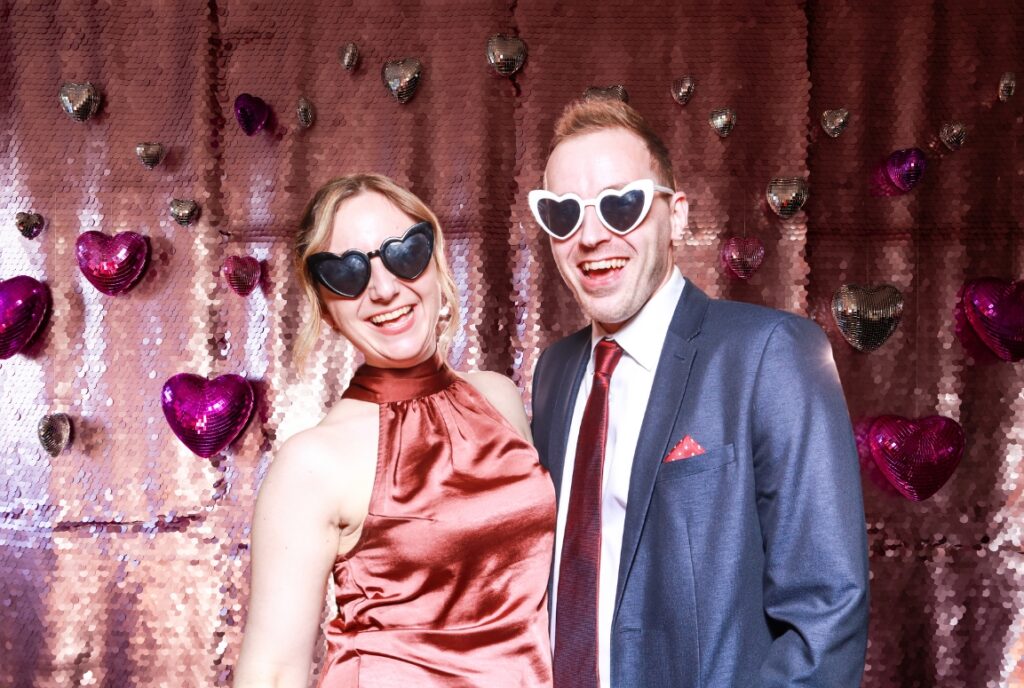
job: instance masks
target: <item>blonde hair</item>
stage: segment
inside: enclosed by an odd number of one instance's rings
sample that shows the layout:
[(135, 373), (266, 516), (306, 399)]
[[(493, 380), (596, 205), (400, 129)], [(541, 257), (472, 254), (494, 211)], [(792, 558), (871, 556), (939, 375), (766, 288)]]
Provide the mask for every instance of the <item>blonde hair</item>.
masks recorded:
[(438, 338), (438, 350), (442, 357), (446, 356), (448, 347), (459, 326), (459, 314), (457, 289), (445, 256), (443, 233), (437, 217), (422, 200), (387, 177), (378, 174), (361, 173), (343, 176), (329, 181), (317, 191), (303, 212), (296, 244), (297, 271), (312, 312), (301, 328), (296, 346), (296, 360), (302, 365), (321, 334), (322, 323), (326, 320), (333, 329), (337, 328), (325, 306), (315, 280), (307, 267), (307, 258), (315, 253), (327, 250), (330, 243), (335, 213), (342, 202), (361, 193), (373, 192), (380, 194), (416, 221), (429, 221), (434, 227), (433, 261), (438, 274), (442, 297), (442, 307), (447, 305), (450, 315)]
[(601, 130), (615, 128), (624, 129), (636, 135), (643, 141), (651, 156), (655, 171), (660, 177), (659, 181), (671, 188), (675, 188), (675, 178), (668, 148), (638, 111), (622, 101), (615, 98), (590, 98), (571, 102), (563, 111), (556, 123), (551, 150), (569, 137)]

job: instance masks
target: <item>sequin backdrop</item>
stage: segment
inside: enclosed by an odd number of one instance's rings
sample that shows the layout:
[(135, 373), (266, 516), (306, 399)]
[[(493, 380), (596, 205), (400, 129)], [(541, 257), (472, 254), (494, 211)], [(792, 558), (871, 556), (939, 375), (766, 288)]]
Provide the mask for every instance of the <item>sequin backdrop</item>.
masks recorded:
[[(657, 0), (642, 2), (311, 2), (282, 7), (266, 2), (17, 2), (3, 4), (0, 25), (0, 279), (26, 273), (50, 284), (55, 306), (44, 335), (28, 352), (0, 362), (0, 686), (199, 686), (228, 684), (245, 616), (248, 522), (254, 494), (279, 442), (312, 422), (339, 396), (357, 360), (348, 344), (326, 337), (308, 368), (297, 369), (291, 352), (304, 309), (288, 259), (296, 215), (318, 184), (348, 170), (378, 170), (409, 186), (438, 211), (447, 232), (465, 323), (451, 353), (457, 368), (505, 370), (526, 390), (539, 349), (582, 323), (526, 208), (526, 192), (539, 181), (553, 121), (564, 104), (589, 86), (620, 83), (668, 142), (691, 205), (691, 229), (676, 259), (687, 276), (712, 294), (810, 314), (829, 332), (854, 418), (886, 413), (952, 416), (966, 427), (969, 448), (957, 474), (932, 500), (914, 505), (864, 481), (873, 581), (866, 686), (1024, 686), (1024, 561), (1021, 502), (1024, 449), (1024, 372), (1019, 365), (971, 359), (954, 336), (951, 314), (958, 286), (968, 277), (1024, 277), (1022, 92), (1003, 104), (995, 97), (1002, 72), (1023, 73), (1024, 6), (1014, 2), (931, 3)], [(256, 416), (239, 441), (213, 461), (196, 458), (173, 437), (160, 411), (159, 391), (164, 379), (182, 370), (205, 375), (237, 371), (256, 383), (260, 399)], [(903, 322), (890, 341), (872, 355), (856, 352), (840, 337), (828, 309), (832, 292), (848, 282), (894, 284), (907, 298)], [(101, 296), (76, 270), (75, 236), (90, 229), (149, 235), (153, 260), (138, 287), (121, 297)], [(870, 174), (889, 151), (917, 145), (927, 151), (930, 165), (920, 186), (902, 198), (871, 195)], [(720, 241), (744, 230), (767, 245), (766, 263), (748, 283), (728, 280), (717, 263)], [(812, 193), (803, 213), (782, 222), (763, 207), (763, 192), (770, 177), (807, 175)], [(488, 34), (517, 32), (530, 46), (526, 67), (511, 80), (491, 75), (483, 53)], [(216, 273), (228, 254), (253, 254), (269, 267), (265, 288), (244, 300), (231, 292)], [(419, 92), (405, 107), (392, 100), (378, 77), (383, 60), (410, 56), (425, 64)], [(100, 86), (105, 102), (98, 116), (82, 125), (64, 115), (56, 97), (61, 82), (88, 80)], [(232, 119), (232, 101), (242, 91), (263, 97), (277, 114), (274, 131), (247, 138)], [(69, 452), (51, 460), (35, 439), (39, 417), (60, 410), (74, 417), (75, 440)], [(166, 207), (173, 197), (198, 200), (202, 219), (187, 229), (172, 222)], [(817, 122), (823, 109), (848, 107), (851, 125), (838, 139), (826, 137)], [(936, 140), (941, 124), (954, 118), (968, 126), (964, 149), (950, 154)], [(15, 213), (31, 209), (47, 217), (48, 228), (33, 242), (15, 231)], [(170, 150), (164, 164), (148, 172), (133, 155), (140, 141), (160, 141)], [(707, 126), (708, 113), (719, 106), (737, 110), (737, 128), (722, 140)], [(696, 77), (696, 93), (685, 108), (670, 100), (669, 83), (683, 73)], [(363, 63), (353, 74), (341, 69), (337, 50), (350, 39), (360, 46)], [(309, 131), (296, 126), (295, 105), (303, 94), (315, 104), (318, 119)]]

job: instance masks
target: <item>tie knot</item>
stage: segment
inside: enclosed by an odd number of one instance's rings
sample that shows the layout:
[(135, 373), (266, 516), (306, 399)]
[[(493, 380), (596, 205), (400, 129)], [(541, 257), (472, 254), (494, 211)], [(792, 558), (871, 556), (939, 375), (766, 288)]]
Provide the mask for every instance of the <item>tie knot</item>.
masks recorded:
[(602, 339), (597, 345), (594, 353), (595, 363), (594, 367), (595, 375), (601, 375), (607, 377), (611, 376), (623, 353), (623, 349), (616, 341), (609, 339)]

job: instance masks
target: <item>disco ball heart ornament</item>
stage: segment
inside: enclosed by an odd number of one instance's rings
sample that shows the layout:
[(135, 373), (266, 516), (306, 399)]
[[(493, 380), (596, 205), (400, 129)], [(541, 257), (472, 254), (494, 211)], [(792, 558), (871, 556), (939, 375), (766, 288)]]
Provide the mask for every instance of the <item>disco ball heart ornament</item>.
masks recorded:
[(353, 71), (358, 67), (360, 56), (358, 46), (353, 42), (348, 42), (339, 51), (339, 60), (346, 71)]
[(966, 294), (969, 285), (964, 283), (958, 291), (953, 311), (953, 318), (954, 332), (966, 354), (979, 363), (985, 363), (1001, 361), (977, 334), (967, 315)]
[(945, 146), (952, 152), (959, 150), (965, 141), (967, 132), (964, 124), (960, 122), (952, 122), (942, 125), (939, 136)]
[(237, 294), (244, 297), (252, 293), (259, 284), (261, 275), (261, 266), (259, 260), (251, 256), (229, 256), (222, 267), (221, 272), (229, 287)]
[(709, 124), (714, 131), (722, 138), (729, 136), (735, 126), (736, 120), (736, 113), (732, 109), (725, 108), (712, 111), (709, 116)]
[(315, 120), (315, 110), (313, 104), (305, 97), (300, 97), (296, 110), (296, 114), (299, 126), (305, 129), (311, 127)]
[(511, 76), (520, 70), (527, 58), (527, 48), (525, 42), (518, 37), (501, 34), (495, 34), (488, 38), (486, 49), (486, 55), (488, 63), (493, 70), (500, 76)]
[(961, 461), (965, 446), (965, 438), (963, 430), (958, 422), (943, 416), (932, 416), (915, 420), (893, 415), (884, 415), (875, 419), (871, 426), (868, 439), (872, 457), (878, 467), (893, 486), (905, 497), (913, 501), (922, 501), (934, 495), (950, 478)]
[(382, 80), (388, 90), (399, 103), (405, 104), (412, 99), (417, 89), (423, 70), (422, 64), (417, 58), (404, 58), (406, 59), (388, 61), (383, 65), (381, 73)]
[(16, 225), (19, 232), (25, 239), (34, 239), (41, 233), (44, 228), (45, 224), (44, 218), (38, 213), (17, 212), (16, 217)]
[(101, 102), (101, 95), (91, 82), (79, 83), (70, 82), (62, 85), (59, 92), (59, 100), (64, 111), (75, 121), (83, 122), (94, 116), (99, 109)]
[(690, 100), (693, 94), (695, 87), (695, 79), (691, 76), (687, 75), (674, 80), (671, 86), (671, 94), (674, 101), (680, 105), (686, 105)]
[(982, 278), (965, 282), (961, 291), (960, 305), (972, 330), (988, 349), (1002, 360), (1014, 362), (1024, 360), (1024, 280), (1015, 282), (993, 278)]
[(270, 109), (266, 102), (256, 96), (246, 93), (241, 93), (234, 102), (234, 113), (237, 120), (244, 133), (248, 136), (253, 136), (265, 127), (270, 117)]
[(71, 419), (67, 414), (61, 413), (44, 415), (38, 423), (37, 432), (40, 444), (51, 457), (56, 457), (70, 445), (72, 434), (72, 426)]
[(199, 215), (199, 207), (196, 201), (189, 199), (172, 199), (169, 205), (170, 214), (176, 223), (182, 226), (186, 226), (194, 222)]
[(41, 328), (50, 309), (51, 303), (50, 289), (45, 284), (23, 274), (0, 282), (0, 359), (6, 359), (21, 351), (30, 343)]
[(1015, 94), (1016, 81), (1014, 72), (1005, 72), (1000, 79), (998, 93), (998, 97), (1001, 102), (1006, 102)]
[(254, 393), (251, 385), (245, 378), (234, 374), (223, 375), (211, 380), (190, 373), (179, 373), (166, 381), (161, 392), (161, 405), (169, 426), (182, 443), (200, 457), (208, 458), (220, 452), (239, 436), (251, 416), (254, 406)]
[(144, 142), (136, 145), (135, 151), (138, 158), (146, 168), (152, 170), (164, 159), (166, 153), (165, 148), (161, 143), (155, 142)]
[(874, 351), (883, 345), (897, 328), (902, 315), (904, 302), (902, 294), (893, 285), (864, 286), (853, 284), (844, 284), (835, 292), (832, 302), (832, 310), (833, 316), (843, 336), (850, 345), (862, 352)]
[(768, 205), (778, 216), (787, 219), (796, 214), (803, 206), (809, 195), (809, 188), (806, 180), (801, 177), (782, 177), (772, 179), (767, 186), (765, 194)]
[(762, 241), (756, 237), (729, 237), (723, 244), (720, 256), (721, 262), (728, 272), (739, 279), (746, 280), (750, 278), (762, 264), (765, 254), (765, 247)]
[(871, 451), (870, 440), (870, 429), (876, 419), (875, 417), (859, 418), (853, 422), (853, 429), (860, 467), (863, 475), (880, 491), (889, 497), (902, 498), (902, 494), (896, 489), (875, 462)]
[(885, 170), (889, 181), (898, 189), (904, 193), (908, 192), (918, 184), (927, 166), (927, 162), (923, 151), (917, 147), (895, 151), (890, 154), (885, 163)]
[(150, 250), (146, 237), (134, 232), (123, 232), (111, 237), (99, 231), (89, 231), (80, 235), (76, 241), (75, 254), (81, 271), (88, 281), (101, 292), (108, 295), (117, 295), (126, 291), (134, 285), (143, 272), (148, 262)]
[(827, 110), (822, 113), (821, 120), (822, 129), (832, 138), (836, 138), (844, 131), (848, 124), (849, 120), (849, 111), (845, 109), (841, 109)]
[(619, 100), (625, 103), (629, 103), (629, 95), (625, 87), (619, 84), (602, 87), (596, 86), (592, 86), (586, 89), (583, 94), (583, 99), (587, 100), (600, 99), (608, 99)]

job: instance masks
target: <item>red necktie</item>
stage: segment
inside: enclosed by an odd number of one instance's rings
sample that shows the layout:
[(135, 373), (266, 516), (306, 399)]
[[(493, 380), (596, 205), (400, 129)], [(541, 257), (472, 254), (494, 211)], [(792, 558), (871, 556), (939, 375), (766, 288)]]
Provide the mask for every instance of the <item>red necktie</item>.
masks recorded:
[(608, 393), (611, 376), (624, 350), (613, 340), (602, 339), (596, 346), (593, 384), (583, 412), (577, 444), (568, 508), (561, 553), (556, 604), (555, 654), (553, 663), (555, 688), (599, 688), (598, 651), (598, 590), (601, 536), (602, 475), (608, 424)]

